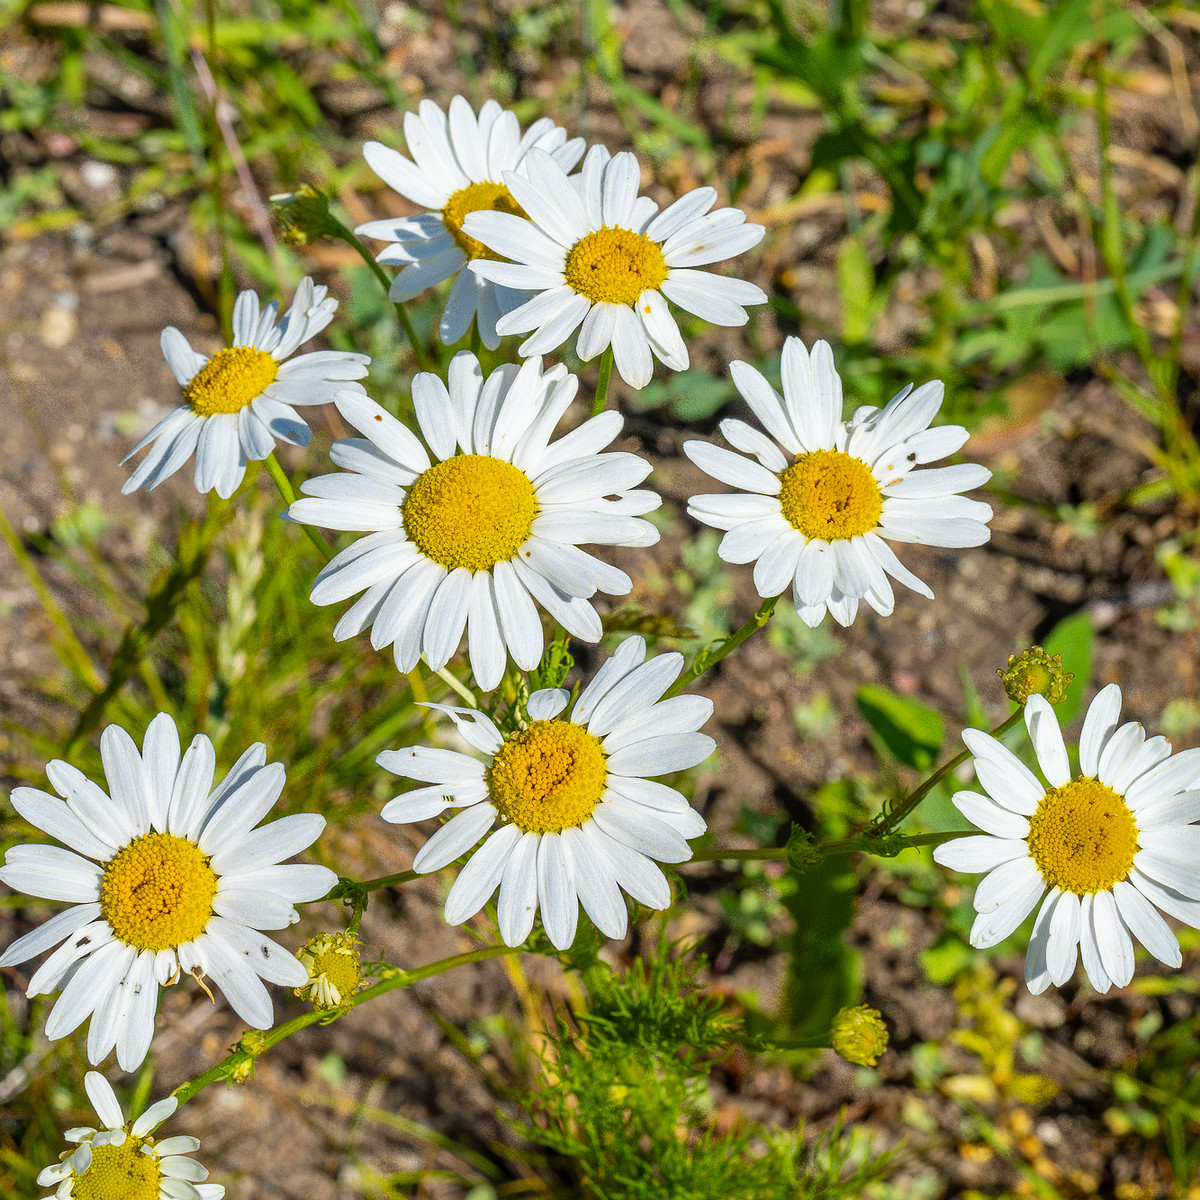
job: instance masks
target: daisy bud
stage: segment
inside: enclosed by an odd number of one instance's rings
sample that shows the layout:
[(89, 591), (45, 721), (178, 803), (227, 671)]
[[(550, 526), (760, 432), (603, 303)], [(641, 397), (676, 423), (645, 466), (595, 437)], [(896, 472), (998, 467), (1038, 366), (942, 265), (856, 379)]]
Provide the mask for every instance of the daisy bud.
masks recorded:
[(889, 1039), (887, 1029), (880, 1012), (866, 1005), (843, 1007), (836, 1015), (831, 1033), (832, 1047), (839, 1056), (855, 1065), (874, 1067), (878, 1057), (887, 1050)]
[(306, 245), (319, 240), (323, 237), (336, 237), (340, 227), (329, 213), (329, 197), (311, 185), (305, 184), (293, 192), (270, 196), (270, 207), (282, 230), (283, 240), (292, 245)]
[(258, 1030), (248, 1030), (231, 1049), (238, 1055), (230, 1066), (227, 1076), (229, 1082), (239, 1084), (245, 1083), (254, 1072), (257, 1058), (266, 1048), (265, 1034)]
[(295, 990), (296, 996), (307, 999), (317, 1010), (330, 1010), (349, 1007), (348, 1002), (358, 990), (362, 982), (361, 957), (357, 949), (357, 939), (350, 933), (316, 935), (304, 944), (297, 955), (309, 973), (309, 983)]
[(1007, 661), (1007, 669), (998, 669), (997, 673), (1002, 678), (1007, 696), (1016, 703), (1023, 705), (1031, 695), (1042, 695), (1052, 706), (1060, 703), (1064, 698), (1068, 687), (1074, 678), (1074, 674), (1064, 670), (1061, 655), (1050, 655), (1040, 646), (1033, 646), (1018, 655), (1010, 654)]

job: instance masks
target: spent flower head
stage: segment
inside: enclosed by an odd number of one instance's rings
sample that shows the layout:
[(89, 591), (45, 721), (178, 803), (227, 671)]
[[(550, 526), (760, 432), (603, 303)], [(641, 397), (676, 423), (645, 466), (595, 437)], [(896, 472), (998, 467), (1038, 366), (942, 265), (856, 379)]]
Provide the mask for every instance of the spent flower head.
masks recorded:
[(1075, 676), (1065, 670), (1060, 654), (1050, 655), (1042, 646), (1033, 646), (1018, 654), (1009, 654), (1006, 668), (997, 670), (1009, 699), (1023, 706), (1032, 695), (1041, 695), (1052, 705), (1056, 705), (1064, 699), (1068, 688)]
[(853, 1007), (843, 1007), (836, 1014), (831, 1032), (831, 1044), (835, 1052), (846, 1061), (856, 1065), (874, 1067), (878, 1058), (888, 1049), (889, 1039), (887, 1028), (879, 1011), (865, 1004)]
[(297, 957), (308, 973), (309, 979), (306, 984), (295, 989), (295, 996), (307, 999), (318, 1010), (345, 1009), (362, 984), (362, 968), (358, 940), (351, 932), (320, 934), (308, 940), (298, 952)]
[(336, 237), (342, 232), (342, 226), (331, 214), (329, 208), (330, 198), (322, 190), (305, 183), (293, 192), (275, 194), (270, 197), (271, 210), (281, 227), (284, 241), (292, 245), (306, 245), (326, 237)]

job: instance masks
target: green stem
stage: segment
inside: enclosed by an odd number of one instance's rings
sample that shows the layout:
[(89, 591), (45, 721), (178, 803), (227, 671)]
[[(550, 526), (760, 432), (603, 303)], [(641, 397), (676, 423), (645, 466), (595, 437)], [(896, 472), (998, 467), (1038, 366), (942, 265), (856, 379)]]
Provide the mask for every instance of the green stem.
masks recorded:
[(669, 698), (676, 695), (715, 665), (766, 624), (781, 596), (775, 596), (764, 601), (752, 616), (734, 633), (704, 648), (697, 656), (687, 670), (666, 693), (664, 698)]
[[(372, 271), (390, 299), (391, 279), (373, 257), (370, 252), (351, 230), (331, 215), (330, 222), (335, 227), (336, 235), (354, 249)], [(419, 370), (426, 371), (429, 367), (423, 349), (402, 301), (394, 301), (394, 307), (399, 321), (411, 345)]]
[(261, 1050), (251, 1055), (240, 1049), (235, 1049), (220, 1063), (194, 1080), (182, 1085), (172, 1093), (182, 1105), (210, 1084), (228, 1078), (235, 1065), (253, 1059), (298, 1031), (316, 1023), (326, 1023), (338, 1019), (351, 1009), (396, 989), (409, 987), (416, 983), (462, 966), (520, 952), (520, 947), (487, 946), (441, 960), (423, 967), (412, 969), (388, 968), (380, 981), (349, 999), (343, 1009), (332, 1011), (315, 1010), (297, 1017), (262, 1035)]
[[(264, 461), (267, 470), (288, 507), (297, 500), (297, 494), (281, 464), (272, 452)], [(319, 531), (311, 525), (302, 522), (302, 528), (309, 539), (327, 562), (334, 556), (334, 550)]]
[(362, 882), (363, 890), (369, 893), (389, 887), (398, 886), (411, 881), (420, 877), (419, 872), (409, 870), (368, 880)]
[(600, 359), (599, 372), (592, 412), (593, 417), (605, 411), (614, 358), (613, 348), (610, 344), (604, 351)]
[[(971, 750), (965, 749), (947, 762), (913, 791), (901, 804), (885, 813), (868, 827), (867, 832), (876, 835), (887, 834), (897, 827), (946, 776), (971, 757)], [(1024, 711), (1023, 707), (1018, 707), (1007, 719), (989, 733), (991, 737), (999, 737), (1022, 719)]]
[[(696, 851), (689, 861), (694, 862), (717, 861), (786, 861), (788, 851), (783, 847), (736, 849), (709, 848)], [(861, 852), (874, 853), (869, 844), (877, 839), (864, 834), (858, 837), (827, 842), (806, 849), (806, 853), (810, 853), (820, 858), (825, 858)], [(962, 831), (955, 831), (910, 835), (900, 838), (897, 847), (898, 851), (928, 845), (937, 845), (961, 836)]]

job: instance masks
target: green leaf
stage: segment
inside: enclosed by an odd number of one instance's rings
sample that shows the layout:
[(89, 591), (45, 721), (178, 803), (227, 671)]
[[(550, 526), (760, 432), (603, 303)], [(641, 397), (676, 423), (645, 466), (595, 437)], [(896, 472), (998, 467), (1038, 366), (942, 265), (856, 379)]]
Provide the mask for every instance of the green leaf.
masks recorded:
[(842, 243), (838, 251), (837, 274), (841, 304), (843, 341), (847, 344), (863, 343), (869, 339), (872, 325), (872, 300), (875, 284), (875, 273), (871, 259), (861, 238), (848, 236)]
[(927, 949), (920, 954), (920, 962), (927, 978), (933, 983), (941, 985), (949, 984), (973, 962), (974, 952), (956, 935), (946, 931)]
[(1066, 727), (1080, 715), (1093, 670), (1093, 631), (1091, 618), (1087, 610), (1081, 610), (1059, 622), (1045, 639), (1044, 648), (1051, 655), (1061, 655), (1064, 668), (1075, 675), (1063, 701), (1055, 709), (1060, 726)]
[(880, 686), (869, 685), (860, 688), (856, 694), (856, 703), (863, 717), (896, 759), (920, 771), (928, 771), (935, 763), (944, 739), (944, 723), (936, 710)]

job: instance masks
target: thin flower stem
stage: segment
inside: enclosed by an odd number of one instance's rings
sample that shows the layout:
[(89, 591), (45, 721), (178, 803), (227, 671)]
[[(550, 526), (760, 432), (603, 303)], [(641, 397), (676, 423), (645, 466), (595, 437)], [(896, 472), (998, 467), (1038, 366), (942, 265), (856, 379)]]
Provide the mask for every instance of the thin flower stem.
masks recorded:
[(398, 886), (411, 881), (420, 877), (419, 872), (409, 870), (364, 881), (360, 884), (364, 890), (369, 893), (389, 887)]
[[(971, 756), (970, 749), (965, 749), (947, 762), (919, 786), (897, 807), (884, 814), (882, 819), (867, 828), (872, 834), (880, 835), (889, 833), (899, 825), (943, 779)], [(1023, 716), (1024, 708), (1019, 706), (1007, 719), (989, 733), (991, 737), (998, 737), (1018, 723)]]
[[(297, 500), (297, 494), (281, 464), (280, 465), (273, 452), (264, 460), (266, 468), (288, 507)], [(309, 524), (303, 524), (302, 529), (325, 560), (329, 561), (334, 555), (334, 550), (319, 531)]]
[(672, 698), (719, 662), (766, 624), (781, 596), (775, 596), (764, 601), (752, 616), (734, 633), (706, 647), (696, 656), (691, 665), (666, 693), (664, 698)]
[[(690, 862), (725, 861), (787, 861), (787, 851), (785, 847), (770, 847), (746, 849), (728, 849), (712, 848), (699, 850), (692, 855)], [(827, 842), (806, 848), (806, 853), (820, 859), (861, 852), (873, 853), (869, 843), (876, 839), (863, 835), (858, 837)], [(937, 845), (960, 836), (961, 831), (908, 835), (900, 838), (896, 846), (897, 851), (928, 845)]]
[(432, 673), (441, 679), (466, 702), (469, 707), (477, 710), (480, 706), (478, 700), (472, 691), (452, 674), (445, 666), (437, 669), (432, 669)]
[[(373, 273), (390, 299), (391, 279), (373, 257), (370, 252), (351, 230), (331, 215), (330, 220), (338, 236), (356, 251)], [(411, 345), (419, 370), (426, 371), (429, 367), (423, 348), (402, 302), (394, 301), (394, 307), (399, 321)]]
[(416, 983), (462, 966), (519, 953), (521, 948), (500, 945), (484, 947), (443, 959), (423, 967), (413, 969), (387, 968), (381, 980), (348, 1000), (343, 1009), (332, 1011), (313, 1010), (262, 1034), (261, 1050), (251, 1055), (241, 1049), (235, 1049), (221, 1062), (194, 1080), (182, 1085), (172, 1093), (181, 1106), (210, 1084), (229, 1077), (234, 1067), (258, 1056), (300, 1030), (317, 1023), (328, 1023), (338, 1019), (353, 1008), (397, 989), (409, 987)]
[(604, 351), (600, 359), (599, 372), (592, 412), (593, 417), (606, 411), (607, 397), (613, 367), (614, 355), (611, 343)]

